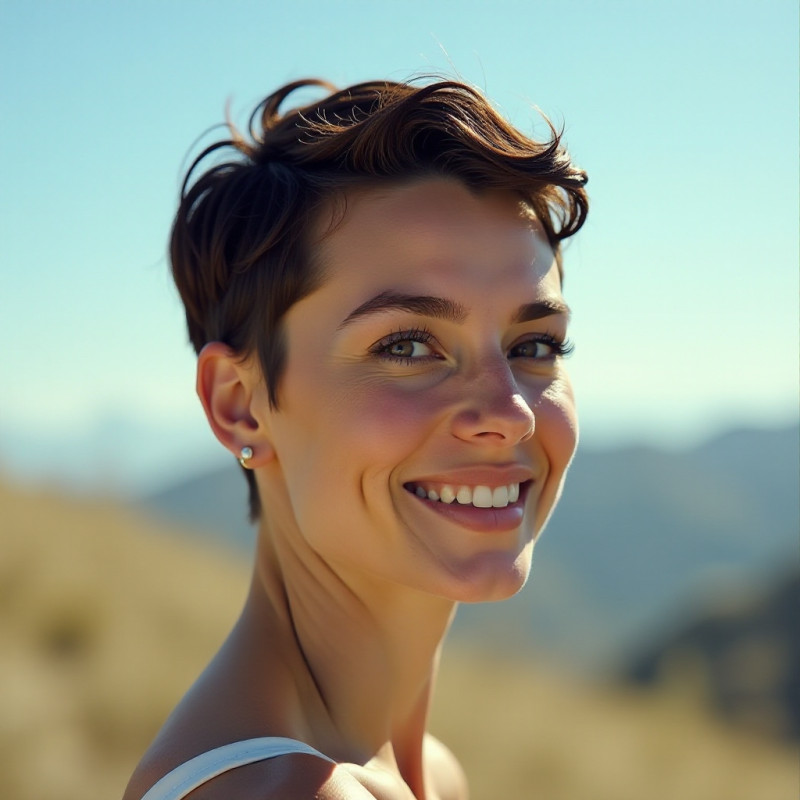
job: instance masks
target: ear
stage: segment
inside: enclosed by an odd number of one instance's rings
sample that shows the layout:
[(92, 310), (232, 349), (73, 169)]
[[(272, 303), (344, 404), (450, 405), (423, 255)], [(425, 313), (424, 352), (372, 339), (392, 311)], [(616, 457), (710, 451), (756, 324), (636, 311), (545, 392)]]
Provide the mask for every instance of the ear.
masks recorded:
[(275, 456), (266, 425), (265, 415), (252, 413), (254, 404), (261, 402), (266, 403), (264, 382), (260, 371), (250, 358), (245, 361), (229, 347), (220, 342), (211, 342), (205, 345), (198, 356), (196, 389), (212, 430), (219, 441), (238, 458), (243, 447), (250, 447), (254, 453), (247, 463), (249, 469), (264, 465)]

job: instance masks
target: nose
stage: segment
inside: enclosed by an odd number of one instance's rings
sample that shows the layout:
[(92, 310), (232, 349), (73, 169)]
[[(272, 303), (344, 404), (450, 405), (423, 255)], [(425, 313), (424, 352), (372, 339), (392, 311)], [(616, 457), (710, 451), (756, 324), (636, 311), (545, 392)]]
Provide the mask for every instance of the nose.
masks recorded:
[(464, 400), (452, 420), (452, 434), (458, 438), (475, 444), (505, 446), (512, 446), (532, 438), (535, 428), (535, 416), (531, 407), (520, 391), (508, 360), (504, 357), (501, 363), (482, 369), (475, 374), (464, 376)]

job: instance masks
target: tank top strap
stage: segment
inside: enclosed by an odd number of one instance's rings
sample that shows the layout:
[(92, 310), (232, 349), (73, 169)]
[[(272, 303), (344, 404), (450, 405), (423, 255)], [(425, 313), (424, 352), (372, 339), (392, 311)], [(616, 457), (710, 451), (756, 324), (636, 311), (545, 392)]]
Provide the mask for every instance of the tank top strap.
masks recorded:
[(293, 739), (280, 737), (262, 737), (231, 743), (203, 753), (182, 764), (164, 776), (143, 796), (142, 800), (179, 800), (204, 783), (223, 773), (244, 765), (285, 755), (298, 753), (311, 755), (336, 764), (336, 762), (305, 743)]

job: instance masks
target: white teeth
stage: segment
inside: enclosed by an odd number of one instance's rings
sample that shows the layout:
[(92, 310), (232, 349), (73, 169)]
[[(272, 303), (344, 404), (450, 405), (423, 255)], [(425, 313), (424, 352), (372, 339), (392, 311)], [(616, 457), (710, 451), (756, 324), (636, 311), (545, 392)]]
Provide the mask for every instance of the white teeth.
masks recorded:
[(518, 501), (520, 496), (520, 486), (517, 482), (504, 486), (499, 486), (493, 489), (484, 485), (472, 487), (460, 486), (457, 491), (450, 485), (443, 485), (439, 493), (434, 489), (427, 490), (421, 486), (417, 486), (412, 490), (419, 498), (451, 504), (455, 501), (462, 505), (472, 505), (477, 508), (503, 508)]
[(472, 504), (472, 491), (469, 487), (461, 486), (458, 490), (456, 495), (456, 499), (459, 504)]
[(475, 507), (482, 508), (492, 508), (492, 491), (489, 487), (480, 485), (474, 488), (472, 495), (472, 503)]
[(492, 493), (492, 507), (499, 508), (507, 507), (509, 500), (509, 494), (508, 487), (504, 486), (498, 486)]

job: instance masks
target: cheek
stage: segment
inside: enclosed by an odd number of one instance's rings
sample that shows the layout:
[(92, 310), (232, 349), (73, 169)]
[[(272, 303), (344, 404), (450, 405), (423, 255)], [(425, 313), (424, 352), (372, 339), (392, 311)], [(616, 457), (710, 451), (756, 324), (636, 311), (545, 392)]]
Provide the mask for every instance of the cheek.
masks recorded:
[(337, 406), (331, 409), (330, 424), (344, 435), (353, 451), (364, 457), (366, 467), (390, 468), (396, 465), (428, 436), (439, 418), (440, 404), (435, 392), (416, 391), (396, 385), (375, 382), (362, 385), (342, 396)]
[(549, 469), (547, 478), (543, 486), (539, 504), (536, 511), (535, 534), (539, 534), (545, 525), (559, 499), (565, 476), (578, 442), (578, 421), (572, 388), (567, 377), (554, 382), (543, 395), (537, 408), (536, 427), (536, 437), (546, 456)]
[(331, 556), (351, 558), (369, 550), (375, 527), (386, 521), (386, 531), (391, 527), (393, 504), (390, 488), (394, 472), (422, 449), (437, 416), (437, 407), (430, 395), (406, 391), (376, 383), (327, 394), (326, 403), (319, 402), (324, 393), (307, 394), (302, 401), (289, 406), (276, 438), (276, 448), (293, 516), (303, 534), (316, 550)]
[(578, 438), (578, 417), (572, 385), (567, 376), (562, 374), (542, 395), (539, 414), (537, 418), (537, 428), (551, 455), (553, 461), (564, 469), (568, 466), (577, 446)]
[(274, 442), (292, 497), (299, 499), (309, 485), (315, 486), (316, 496), (321, 499), (321, 492), (330, 495), (327, 502), (338, 502), (337, 498), (351, 495), (371, 477), (387, 478), (394, 468), (417, 450), (429, 435), (439, 416), (439, 408), (434, 392), (419, 392), (378, 380), (327, 388), (320, 382), (306, 391), (287, 395), (288, 402), (274, 429)]

